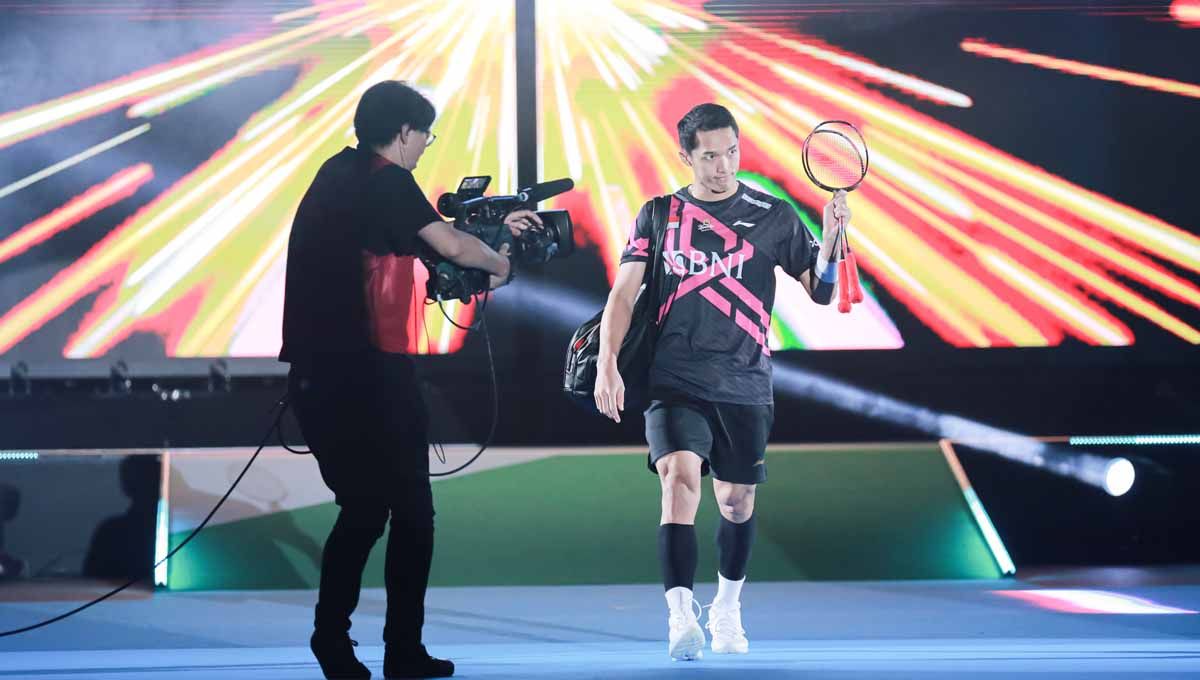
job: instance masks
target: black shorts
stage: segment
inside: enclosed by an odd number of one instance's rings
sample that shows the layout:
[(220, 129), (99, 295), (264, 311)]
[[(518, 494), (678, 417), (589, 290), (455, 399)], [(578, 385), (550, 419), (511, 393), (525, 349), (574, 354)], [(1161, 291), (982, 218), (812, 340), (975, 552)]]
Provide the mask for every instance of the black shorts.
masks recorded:
[(705, 401), (684, 393), (657, 391), (645, 413), (646, 438), (650, 448), (648, 467), (651, 472), (658, 473), (655, 464), (661, 457), (676, 451), (691, 451), (703, 458), (702, 475), (707, 475), (710, 469), (715, 478), (722, 481), (741, 484), (759, 484), (766, 480), (765, 452), (774, 416), (774, 405), (748, 405)]

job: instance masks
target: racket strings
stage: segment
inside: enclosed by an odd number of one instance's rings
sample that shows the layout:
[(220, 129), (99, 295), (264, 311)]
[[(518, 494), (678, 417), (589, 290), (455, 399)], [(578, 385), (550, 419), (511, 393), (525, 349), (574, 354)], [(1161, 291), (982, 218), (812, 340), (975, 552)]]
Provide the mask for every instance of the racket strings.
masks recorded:
[(803, 166), (811, 181), (829, 191), (852, 190), (866, 177), (869, 161), (867, 147), (861, 135), (853, 125), (843, 121), (825, 121), (817, 126), (806, 138), (803, 147)]
[(855, 146), (846, 138), (835, 133), (818, 131), (811, 139), (806, 151), (810, 178), (819, 185), (824, 185), (839, 190), (855, 186), (862, 178), (864, 173), (863, 160)]

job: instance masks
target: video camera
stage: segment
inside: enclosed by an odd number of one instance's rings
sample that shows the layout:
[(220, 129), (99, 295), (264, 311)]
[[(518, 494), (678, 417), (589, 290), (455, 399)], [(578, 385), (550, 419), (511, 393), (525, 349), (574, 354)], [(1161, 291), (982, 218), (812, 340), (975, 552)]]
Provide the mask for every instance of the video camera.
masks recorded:
[[(573, 180), (566, 178), (537, 184), (519, 191), (515, 195), (483, 197), (483, 193), (490, 181), (490, 175), (463, 178), (456, 192), (442, 194), (437, 201), (437, 209), (443, 216), (454, 219), (454, 226), (476, 237), (497, 251), (506, 243), (510, 245), (510, 259), (513, 266), (545, 263), (555, 258), (570, 255), (574, 248), (572, 224), (567, 210), (550, 210), (537, 212), (543, 223), (542, 227), (533, 227), (514, 238), (504, 222), (505, 217), (517, 209), (533, 209), (538, 202), (573, 189)], [(439, 256), (429, 248), (419, 257), (428, 269), (427, 296), (430, 300), (458, 299), (465, 303), (474, 295), (489, 290), (489, 274), (479, 269), (465, 269)]]

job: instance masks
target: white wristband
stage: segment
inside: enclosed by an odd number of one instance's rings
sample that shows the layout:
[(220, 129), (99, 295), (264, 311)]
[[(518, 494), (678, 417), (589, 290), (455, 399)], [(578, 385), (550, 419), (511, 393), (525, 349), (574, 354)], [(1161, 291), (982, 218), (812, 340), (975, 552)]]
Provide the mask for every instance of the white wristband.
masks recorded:
[(835, 283), (838, 279), (838, 268), (832, 265), (822, 250), (819, 254), (816, 262), (813, 267), (814, 275), (821, 281), (828, 283)]

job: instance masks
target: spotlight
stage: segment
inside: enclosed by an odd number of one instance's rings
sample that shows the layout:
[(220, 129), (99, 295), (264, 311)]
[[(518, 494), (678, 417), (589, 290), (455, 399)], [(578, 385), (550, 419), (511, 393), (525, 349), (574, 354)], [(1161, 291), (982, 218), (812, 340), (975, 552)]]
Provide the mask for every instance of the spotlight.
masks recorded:
[(1116, 496), (1126, 493), (1132, 486), (1135, 476), (1132, 464), (1124, 458), (1107, 458), (1086, 452), (1068, 451), (1047, 444), (1031, 437), (1007, 431), (961, 417), (937, 412), (866, 390), (795, 367), (776, 362), (774, 366), (775, 389), (787, 394), (806, 398), (866, 417), (911, 428), (940, 439), (946, 439), (1063, 476), (1072, 478)]
[(1118, 497), (1124, 495), (1132, 488), (1135, 480), (1135, 468), (1127, 458), (1115, 458), (1108, 463), (1105, 475), (1104, 488), (1111, 496)]

